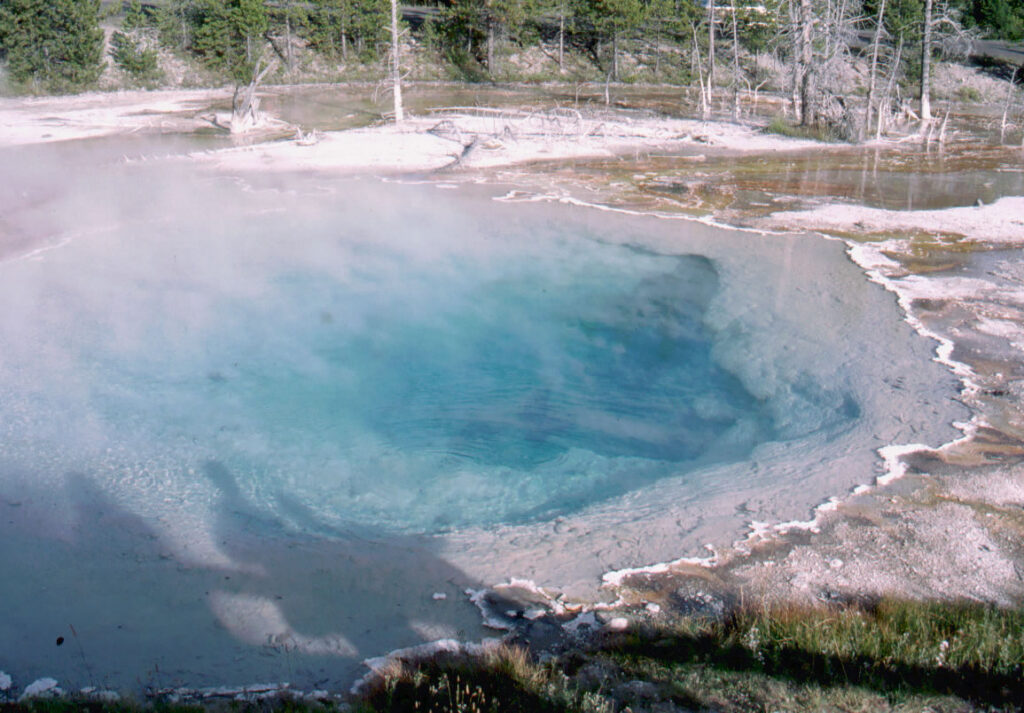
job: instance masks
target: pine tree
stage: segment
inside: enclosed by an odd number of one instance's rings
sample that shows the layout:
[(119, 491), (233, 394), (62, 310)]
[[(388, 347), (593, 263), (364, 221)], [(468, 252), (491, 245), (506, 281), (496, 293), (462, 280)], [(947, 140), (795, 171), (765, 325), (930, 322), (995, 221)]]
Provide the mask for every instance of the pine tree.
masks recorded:
[(515, 35), (528, 18), (536, 11), (535, 4), (532, 0), (482, 0), (482, 15), (486, 39), (486, 60), (488, 72), (493, 75), (497, 71), (495, 53), (497, 41), (504, 35)]
[(268, 12), (263, 0), (236, 0), (228, 3), (231, 8), (231, 15), (237, 32), (244, 40), (246, 64), (251, 66), (259, 53), (263, 37), (269, 26)]
[(36, 90), (59, 93), (79, 90), (95, 83), (103, 71), (103, 33), (99, 25), (99, 0), (3, 0), (0, 4), (0, 52), (6, 59), (10, 76), (17, 83)]
[(148, 24), (146, 15), (142, 7), (140, 0), (131, 0), (125, 14), (122, 24), (122, 29), (126, 32), (144, 29)]
[(192, 38), (191, 48), (210, 68), (223, 73), (238, 82), (248, 82), (261, 55), (269, 22), (266, 6), (262, 0), (200, 0), (194, 3), (188, 16)]
[(162, 76), (159, 68), (153, 28), (148, 27), (148, 22), (139, 0), (131, 0), (119, 31), (113, 32), (110, 38), (110, 54), (115, 64), (127, 74), (133, 83), (143, 86), (151, 86), (157, 84)]
[(387, 42), (390, 19), (390, 10), (388, 0), (311, 0), (311, 25), (308, 39), (321, 51), (332, 57), (340, 57), (347, 60), (353, 50), (364, 60), (375, 59), (379, 47)]
[(599, 42), (610, 44), (611, 50), (608, 66), (608, 78), (617, 81), (619, 77), (619, 43), (636, 32), (647, 16), (647, 5), (639, 0), (574, 0), (574, 15), (594, 32)]
[(970, 17), (977, 26), (997, 37), (1012, 40), (1019, 40), (1024, 38), (1024, 0), (971, 0), (971, 3), (964, 3), (964, 9), (969, 12)]

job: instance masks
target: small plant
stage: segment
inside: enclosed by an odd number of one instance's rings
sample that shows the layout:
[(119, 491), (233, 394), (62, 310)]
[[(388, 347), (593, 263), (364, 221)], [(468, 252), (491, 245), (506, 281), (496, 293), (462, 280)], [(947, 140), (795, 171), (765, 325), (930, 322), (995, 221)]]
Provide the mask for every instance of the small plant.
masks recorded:
[(842, 141), (842, 137), (835, 128), (825, 125), (812, 126), (810, 127), (791, 124), (782, 117), (776, 116), (762, 129), (763, 133), (780, 135), (792, 138), (806, 139), (832, 143)]
[(980, 90), (975, 87), (968, 85), (962, 85), (956, 89), (956, 97), (959, 101), (967, 103), (976, 103), (981, 102), (983, 98)]

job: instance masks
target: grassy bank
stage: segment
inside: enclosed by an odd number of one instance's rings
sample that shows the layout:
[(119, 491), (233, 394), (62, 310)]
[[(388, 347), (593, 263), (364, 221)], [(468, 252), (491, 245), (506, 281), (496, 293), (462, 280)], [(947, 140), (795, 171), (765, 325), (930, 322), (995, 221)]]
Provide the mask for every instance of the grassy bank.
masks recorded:
[[(588, 650), (574, 653), (540, 666), (497, 660), (483, 666), (438, 663), (392, 675), (366, 702), (371, 711), (573, 711), (599, 713), (624, 710), (711, 710), (727, 712), (770, 711), (957, 711), (1020, 710), (1024, 703), (1024, 612), (1001, 610), (976, 604), (950, 604), (888, 601), (817, 609), (744, 609), (721, 621), (681, 620), (606, 638)], [(456, 690), (461, 698), (445, 698)]]
[[(1024, 697), (1024, 612), (977, 605), (885, 601), (878, 603), (804, 609), (744, 609), (719, 622), (684, 619), (656, 626), (643, 626), (625, 634), (609, 634), (587, 647), (537, 664), (522, 649), (504, 648), (482, 660), (454, 659), (432, 661), (414, 666), (396, 664), (365, 696), (351, 703), (355, 711), (463, 713), (554, 711), (601, 713), (630, 710), (803, 711), (943, 711), (1020, 710)], [(59, 713), (81, 709), (116, 712), (139, 710), (139, 705), (86, 703), (63, 700), (38, 700), (4, 706), (5, 713)], [(318, 710), (322, 706), (283, 699), (259, 704), (221, 704), (233, 710)], [(172, 711), (201, 710), (193, 707), (155, 705), (154, 710)]]
[[(601, 713), (680, 710), (737, 713), (772, 711), (915, 711), (1024, 711), (1024, 610), (1008, 610), (972, 603), (935, 603), (886, 601), (807, 608), (745, 608), (722, 620), (679, 619), (658, 625), (638, 625), (628, 633), (604, 634), (585, 647), (537, 663), (522, 649), (507, 646), (482, 659), (449, 658), (412, 665), (397, 663), (360, 698), (339, 706), (359, 713)], [(2, 706), (3, 713), (65, 713), (82, 708), (99, 713), (128, 713), (142, 708), (132, 703), (101, 704), (59, 700), (39, 700)], [(333, 709), (339, 707), (281, 699), (270, 702), (217, 704), (220, 709), (294, 711)], [(153, 704), (149, 709), (174, 713), (204, 708)]]

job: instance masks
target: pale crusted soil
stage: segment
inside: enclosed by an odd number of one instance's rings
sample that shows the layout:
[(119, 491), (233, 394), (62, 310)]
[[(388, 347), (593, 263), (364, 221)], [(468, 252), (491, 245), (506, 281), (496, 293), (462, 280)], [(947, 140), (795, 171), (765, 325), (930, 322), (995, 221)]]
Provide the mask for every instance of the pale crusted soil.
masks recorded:
[(970, 600), (1008, 606), (1017, 606), (1024, 598), (1024, 469), (1016, 465), (989, 466), (968, 471), (935, 463), (946, 475), (916, 475), (866, 495), (853, 497), (835, 511), (820, 517), (816, 531), (794, 531), (740, 543), (710, 567), (681, 564), (657, 575), (640, 574), (627, 578), (620, 592), (628, 604), (656, 603), (664, 611), (713, 614), (739, 604), (812, 605), (831, 602), (869, 602), (885, 597), (937, 600)]
[(1004, 197), (992, 204), (935, 210), (901, 211), (867, 207), (859, 205), (835, 203), (801, 211), (778, 212), (755, 222), (758, 227), (779, 230), (811, 230), (844, 234), (876, 234), (886, 236), (896, 233), (914, 231), (944, 236), (962, 236), (976, 242), (1018, 244), (1024, 242), (1024, 197)]
[(95, 93), (58, 97), (0, 99), (0, 147), (88, 138), (141, 131), (170, 132), (190, 131), (198, 127), (195, 114), (213, 103), (230, 99), (230, 90), (203, 89), (195, 90), (145, 91), (141, 90), (112, 93)]
[(845, 499), (837, 508), (820, 512), (812, 530), (777, 528), (739, 543), (706, 568), (679, 565), (660, 577), (634, 578), (640, 590), (625, 595), (681, 603), (684, 610), (705, 595), (715, 602), (762, 601), (809, 604), (814, 602), (861, 600), (887, 596), (948, 600), (965, 599), (1018, 607), (1024, 599), (1024, 457), (1020, 352), (1022, 348), (1019, 282), (1007, 268), (961, 274), (946, 271), (915, 273), (912, 262), (920, 256), (912, 236), (931, 235), (947, 239), (928, 242), (935, 265), (963, 250), (999, 250), (1011, 264), (1024, 238), (1024, 197), (1006, 197), (990, 205), (922, 211), (893, 211), (837, 203), (803, 211), (779, 212), (757, 221), (757, 227), (776, 230), (808, 229), (844, 236), (878, 236), (886, 239), (876, 244), (850, 243), (859, 263), (897, 293), (912, 322), (930, 336), (946, 340), (938, 351), (965, 382), (961, 399), (976, 412), (971, 424), (964, 424), (965, 437), (942, 448), (904, 456), (907, 476)]
[[(815, 143), (762, 134), (757, 128), (732, 124), (643, 117), (615, 111), (582, 113), (567, 109), (545, 113), (486, 110), (470, 113), (412, 117), (399, 127), (392, 124), (321, 134), (310, 140), (273, 142), (219, 153), (216, 159), (228, 168), (257, 168), (272, 160), (276, 169), (303, 168), (353, 172), (358, 171), (396, 172), (440, 168), (460, 159), (463, 166), (490, 167), (539, 160), (588, 156), (597, 157), (654, 147), (666, 148), (691, 143), (754, 151), (775, 151), (814, 147)], [(132, 91), (113, 93), (94, 93), (65, 97), (0, 99), (0, 146), (67, 140), (141, 131), (186, 132), (211, 126), (206, 117), (214, 106), (227, 104), (232, 92), (226, 88), (207, 90)]]
[(554, 159), (609, 156), (640, 150), (681, 148), (696, 144), (754, 151), (791, 150), (815, 145), (811, 142), (765, 135), (751, 127), (732, 124), (653, 118), (637, 118), (615, 112), (582, 114), (575, 111), (536, 113), (506, 111), (455, 113), (410, 118), (398, 127), (393, 124), (322, 134), (315, 143), (279, 142), (217, 152), (204, 157), (225, 169), (250, 170), (272, 165), (279, 170), (297, 169), (336, 172), (381, 172), (428, 171), (452, 167), (487, 168)]

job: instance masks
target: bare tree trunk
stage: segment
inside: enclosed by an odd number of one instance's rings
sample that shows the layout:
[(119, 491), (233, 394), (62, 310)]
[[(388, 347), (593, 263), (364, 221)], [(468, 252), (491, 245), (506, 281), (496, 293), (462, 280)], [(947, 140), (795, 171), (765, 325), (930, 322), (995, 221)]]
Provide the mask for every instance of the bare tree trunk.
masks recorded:
[(662, 36), (662, 24), (660, 18), (655, 20), (656, 25), (655, 38), (655, 64), (653, 73), (656, 81), (660, 72)]
[(290, 17), (290, 7), (286, 7), (285, 11), (286, 38), (286, 54), (287, 72), (290, 74), (293, 70), (294, 65), (293, 60), (292, 39)]
[(884, 26), (884, 15), (886, 0), (880, 0), (876, 20), (876, 26), (872, 43), (872, 53), (869, 74), (869, 82), (864, 121), (862, 131), (862, 140), (866, 138), (871, 125), (873, 107), (875, 99), (877, 66), (880, 42)]
[(824, 40), (823, 57), (831, 57), (831, 46), (832, 34), (829, 26), (832, 24), (834, 15), (833, 12), (833, 4), (832, 0), (827, 0), (827, 5), (825, 9), (825, 15), (823, 19), (824, 27)]
[(740, 115), (740, 87), (741, 75), (739, 59), (739, 45), (735, 1), (732, 10), (732, 29), (733, 51), (733, 121), (739, 121)]
[(932, 20), (933, 0), (925, 0), (924, 11), (921, 68), (920, 107), (921, 122), (927, 122), (931, 120), (930, 94), (930, 75), (932, 44)]
[(792, 70), (791, 101), (793, 109), (793, 121), (799, 121), (802, 114), (802, 109), (800, 101), (800, 90), (802, 75), (801, 67), (802, 55), (802, 35), (799, 25), (796, 0), (789, 0), (790, 24), (790, 34), (795, 45), (792, 52)]
[(492, 75), (495, 73), (495, 23), (492, 17), (488, 15), (486, 22), (486, 59), (488, 72)]
[(891, 101), (891, 98), (902, 55), (903, 43), (903, 38), (901, 35), (894, 58), (889, 78), (887, 83), (886, 92), (882, 102), (880, 102), (876, 133), (876, 139), (880, 138), (884, 128), (883, 123)]
[(704, 79), (704, 74), (701, 61), (696, 24), (692, 25), (693, 37), (693, 48), (695, 56), (695, 62), (697, 70), (700, 89), (701, 111), (702, 118), (706, 120), (710, 112), (710, 101), (705, 88)]
[(256, 91), (266, 76), (274, 67), (276, 61), (267, 61), (265, 65), (262, 55), (255, 64), (249, 85), (243, 90), (240, 85), (236, 85), (232, 102), (232, 114), (229, 127), (227, 127), (232, 134), (244, 134), (260, 126), (263, 121), (263, 116), (259, 110), (260, 99), (256, 95)]
[(564, 73), (564, 50), (565, 28), (565, 16), (564, 5), (560, 7), (559, 18), (559, 40), (558, 61), (560, 73)]
[(612, 38), (612, 77), (614, 81), (619, 82), (619, 65), (618, 58), (619, 60), (618, 45), (618, 31), (614, 31)]
[(812, 72), (811, 65), (813, 56), (812, 37), (813, 14), (811, 0), (800, 0), (800, 20), (801, 40), (800, 44), (801, 60), (801, 88), (800, 92), (801, 108), (801, 125), (806, 126), (812, 125), (816, 120), (815, 113), (813, 109), (812, 84)]
[(606, 106), (610, 105), (610, 84), (612, 80), (612, 76), (614, 68), (614, 65), (612, 64), (606, 74), (606, 80), (604, 86), (604, 100)]
[(348, 7), (347, 8), (347, 3), (342, 9), (340, 25), (341, 36), (342, 56), (343, 60), (347, 62), (348, 56), (347, 29), (346, 24)]
[(708, 0), (708, 37), (709, 41), (708, 60), (709, 71), (708, 72), (708, 81), (709, 85), (713, 85), (714, 81), (715, 67), (715, 48), (716, 0)]
[(695, 29), (694, 27), (694, 40), (691, 45), (690, 58), (690, 75), (696, 74), (700, 72), (699, 64), (701, 60)]
[(401, 89), (400, 43), (397, 0), (391, 0), (391, 29), (392, 51), (392, 79), (394, 103), (395, 122), (400, 125), (404, 120), (404, 112)]
[(1000, 143), (1004, 143), (1008, 116), (1012, 103), (1016, 80), (1016, 78), (1021, 68), (1019, 66), (1014, 72), (1009, 81), (1004, 109), (1001, 120)]

